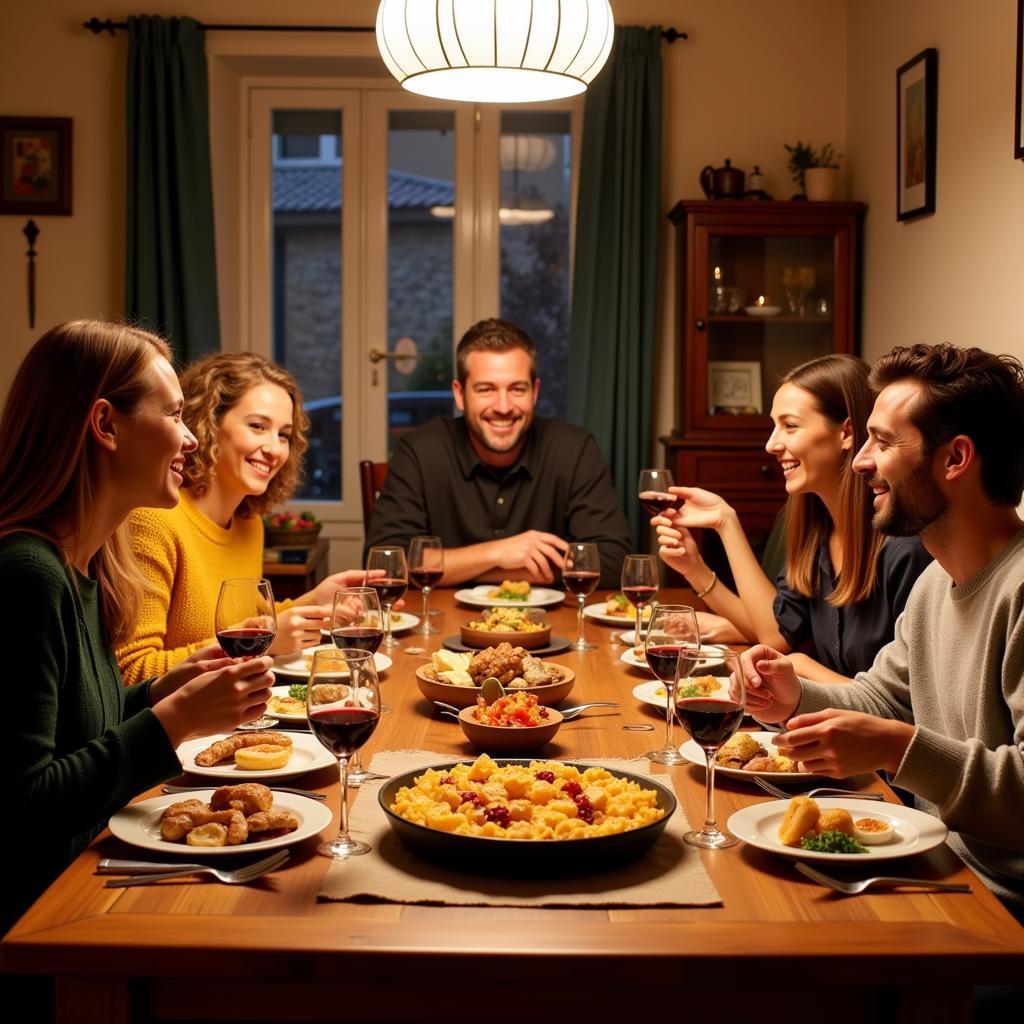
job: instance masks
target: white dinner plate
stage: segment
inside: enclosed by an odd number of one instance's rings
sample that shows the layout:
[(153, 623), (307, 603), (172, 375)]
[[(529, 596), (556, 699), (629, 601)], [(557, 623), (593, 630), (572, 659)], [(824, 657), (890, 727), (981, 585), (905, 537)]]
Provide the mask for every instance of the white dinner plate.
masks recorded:
[[(659, 680), (652, 680), (638, 685), (632, 691), (633, 696), (640, 701), (660, 710), (664, 710), (666, 706), (666, 685)], [(721, 687), (727, 683), (727, 679), (723, 677), (715, 677)], [(704, 764), (702, 753), (700, 763)], [(752, 773), (742, 773), (748, 775)]]
[[(750, 779), (756, 776), (776, 783), (797, 782), (820, 778), (817, 774), (805, 772), (790, 772), (747, 771), (741, 768), (724, 766), (716, 764), (715, 777), (721, 774), (743, 779)], [(706, 759), (703, 749), (692, 740), (687, 740), (680, 748), (680, 752), (689, 762), (706, 768)], [(765, 747), (772, 757), (778, 753), (774, 743), (775, 734), (770, 732), (751, 731), (747, 734)]]
[(274, 792), (273, 808), (292, 811), (299, 820), (299, 828), (287, 834), (234, 846), (216, 847), (193, 847), (184, 842), (169, 842), (160, 837), (160, 815), (170, 804), (194, 798), (208, 803), (214, 790), (207, 790), (158, 796), (129, 805), (110, 818), (109, 827), (113, 835), (131, 845), (164, 854), (182, 854), (193, 860), (221, 856), (235, 856), (251, 852), (255, 854), (276, 848), (288, 846), (319, 833), (331, 823), (333, 812), (323, 803), (300, 795)]
[(867, 854), (823, 853), (785, 846), (778, 838), (778, 829), (789, 804), (788, 800), (776, 800), (751, 805), (734, 813), (727, 822), (727, 828), (734, 836), (759, 849), (797, 859), (831, 862), (854, 862), (868, 864), (873, 860), (890, 859), (912, 856), (932, 849), (945, 841), (948, 830), (939, 819), (916, 809), (896, 803), (883, 803), (839, 797), (816, 798), (821, 809), (846, 808), (854, 818), (871, 817), (886, 820), (893, 825), (896, 834), (886, 843), (867, 847)]
[(184, 771), (197, 775), (225, 779), (237, 784), (241, 782), (295, 776), (325, 767), (336, 766), (337, 760), (313, 735), (300, 732), (289, 732), (292, 742), (292, 754), (287, 764), (281, 768), (264, 771), (241, 770), (231, 761), (209, 767), (200, 766), (195, 763), (195, 756), (218, 740), (224, 739), (226, 734), (217, 734), (186, 741), (176, 749)]
[[(399, 633), (407, 631), (419, 625), (421, 620), (419, 616), (407, 612), (399, 611), (392, 611), (391, 616), (391, 623), (392, 633)], [(331, 640), (331, 635), (329, 630), (322, 630), (321, 635), (325, 643)], [(370, 621), (374, 621), (377, 617), (374, 615)]]
[(645, 659), (638, 658), (632, 647), (624, 650), (620, 656), (620, 662), (632, 668), (639, 669), (645, 671), (651, 671)]
[[(584, 617), (604, 624), (621, 626), (635, 626), (635, 610), (631, 606), (626, 615), (611, 615), (606, 612), (606, 603), (603, 601), (585, 606)], [(650, 614), (644, 613), (644, 622), (649, 622)], [(650, 604), (644, 608), (651, 608)]]
[[(275, 657), (272, 671), (275, 675), (303, 682), (308, 680), (313, 652), (321, 650), (335, 650), (333, 643), (309, 648), (286, 655)], [(374, 662), (378, 675), (391, 667), (393, 663), (391, 658), (378, 652), (374, 656)]]
[(532, 587), (528, 598), (524, 601), (501, 599), (488, 596), (492, 591), (497, 589), (498, 584), (485, 584), (457, 590), (454, 596), (457, 601), (477, 607), (545, 607), (562, 603), (566, 597), (563, 591), (542, 587)]
[[(307, 723), (307, 717), (304, 705), (301, 713), (293, 713), (268, 710), (267, 714), (283, 722), (303, 723)], [(290, 686), (285, 685), (273, 686), (271, 690), (272, 696), (279, 697), (289, 697)]]

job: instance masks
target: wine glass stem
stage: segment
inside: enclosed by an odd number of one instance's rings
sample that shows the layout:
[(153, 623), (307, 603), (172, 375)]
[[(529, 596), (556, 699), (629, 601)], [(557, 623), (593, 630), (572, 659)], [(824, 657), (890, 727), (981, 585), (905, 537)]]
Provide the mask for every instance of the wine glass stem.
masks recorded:
[(384, 644), (387, 648), (392, 645), (391, 626), (391, 612), (392, 606), (391, 602), (385, 602), (383, 607), (384, 627)]
[(422, 617), (425, 625), (429, 614), (429, 597), (431, 588), (428, 586), (424, 586), (422, 590)]
[(585, 644), (584, 631), (584, 615), (585, 595), (578, 595), (578, 620), (577, 643), (577, 647), (583, 648)]
[(666, 691), (666, 728), (665, 751), (674, 750), (675, 746), (674, 737), (674, 704), (675, 694), (671, 692), (675, 684), (674, 677), (665, 683)]
[(636, 623), (634, 643), (634, 647), (643, 645), (642, 624), (642, 605), (636, 605)]
[(706, 833), (713, 833), (718, 831), (715, 815), (714, 800), (714, 784), (717, 747), (714, 751), (705, 749), (707, 766), (706, 773), (706, 783), (705, 820), (702, 831)]
[(339, 830), (338, 839), (343, 840), (349, 840), (348, 821), (348, 802), (347, 798), (348, 780), (348, 756), (339, 757), (340, 787)]

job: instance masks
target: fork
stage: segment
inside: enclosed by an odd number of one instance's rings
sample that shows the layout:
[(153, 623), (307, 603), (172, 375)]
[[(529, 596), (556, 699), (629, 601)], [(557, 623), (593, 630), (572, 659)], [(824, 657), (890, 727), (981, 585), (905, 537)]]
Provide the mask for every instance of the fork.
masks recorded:
[[(288, 793), (305, 797), (316, 800), (323, 801), (327, 799), (326, 794), (303, 789), (279, 786), (270, 786), (271, 791)], [(176, 794), (194, 792), (201, 787), (193, 786), (183, 786), (166, 784), (162, 786), (161, 792), (167, 794)]]
[[(186, 877), (191, 875), (206, 874), (211, 875), (221, 882), (229, 884), (246, 884), (283, 865), (289, 858), (289, 850), (281, 850), (267, 857), (236, 870), (223, 870), (204, 865), (192, 864), (179, 865), (174, 870), (152, 873), (135, 874), (128, 878), (108, 880), (104, 886), (108, 888), (127, 887), (147, 884), (168, 879)], [(101, 861), (97, 873), (107, 873), (123, 869), (113, 868), (107, 863)]]
[(934, 891), (970, 893), (972, 888), (967, 884), (950, 883), (942, 883), (929, 880), (886, 876), (878, 876), (858, 881), (844, 881), (825, 874), (803, 863), (796, 863), (796, 869), (811, 880), (845, 895), (856, 895), (875, 885), (905, 886)]
[(848, 796), (850, 799), (884, 801), (884, 795), (879, 793), (865, 792), (854, 792), (847, 789), (832, 787), (820, 787), (801, 793), (788, 792), (755, 775), (752, 781), (764, 791), (778, 798), (788, 799), (796, 795), (811, 797), (818, 795), (827, 795)]

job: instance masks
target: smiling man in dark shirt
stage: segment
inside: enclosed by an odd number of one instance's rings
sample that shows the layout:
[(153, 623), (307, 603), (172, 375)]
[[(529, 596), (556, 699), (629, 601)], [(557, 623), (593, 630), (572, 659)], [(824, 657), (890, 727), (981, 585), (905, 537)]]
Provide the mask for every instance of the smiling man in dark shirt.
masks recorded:
[(628, 528), (605, 462), (592, 434), (565, 422), (533, 416), (539, 388), (534, 345), (524, 332), (507, 321), (494, 319), (477, 322), (460, 340), (457, 351), (458, 378), (451, 387), (462, 418), (440, 417), (402, 435), (392, 456), (385, 485), (374, 507), (366, 545), (405, 544), (416, 534), (438, 534), (445, 548), (445, 584), (507, 578), (550, 584), (559, 574), (568, 541), (595, 541), (601, 557), (602, 587), (617, 586), (622, 561), (628, 550)]

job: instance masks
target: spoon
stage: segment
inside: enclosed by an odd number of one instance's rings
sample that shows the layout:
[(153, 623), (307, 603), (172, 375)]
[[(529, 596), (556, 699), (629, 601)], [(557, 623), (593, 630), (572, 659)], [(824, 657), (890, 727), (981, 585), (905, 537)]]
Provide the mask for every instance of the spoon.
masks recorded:
[[(620, 705), (614, 702), (592, 702), (568, 708), (561, 711), (563, 721), (571, 720), (581, 715), (583, 711), (595, 707), (619, 707)], [(439, 713), (443, 715), (446, 714), (456, 717), (458, 716), (459, 709), (452, 705), (439, 701), (434, 701), (435, 706), (439, 709)]]

